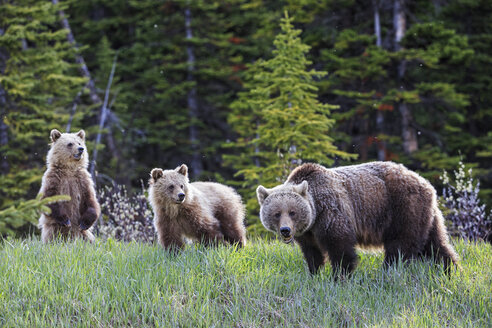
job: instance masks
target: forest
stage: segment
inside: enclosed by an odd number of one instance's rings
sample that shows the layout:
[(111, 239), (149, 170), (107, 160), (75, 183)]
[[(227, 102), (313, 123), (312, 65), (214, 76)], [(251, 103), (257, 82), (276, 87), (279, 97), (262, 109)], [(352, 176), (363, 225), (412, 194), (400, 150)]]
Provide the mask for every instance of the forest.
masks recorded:
[[(456, 206), (467, 213), (477, 213), (481, 237), (489, 235), (492, 198), (492, 2), (487, 0), (277, 0), (168, 1), (164, 0), (102, 0), (78, 1), (0, 0), (0, 235), (23, 235), (37, 231), (35, 226), (44, 203), (37, 198), (46, 161), (51, 128), (70, 133), (85, 129), (90, 158), (90, 168), (103, 209), (103, 226), (117, 212), (141, 223), (142, 234), (147, 236), (152, 216), (145, 198), (151, 168), (169, 169), (187, 163), (191, 180), (215, 181), (231, 185), (241, 194), (248, 210), (247, 224), (250, 233), (266, 234), (259, 221), (255, 188), (260, 184), (270, 187), (284, 181), (290, 171), (301, 163), (314, 162), (331, 167), (374, 161), (396, 161), (421, 174), (434, 185), (451, 220)], [(464, 197), (449, 194), (462, 192)]]

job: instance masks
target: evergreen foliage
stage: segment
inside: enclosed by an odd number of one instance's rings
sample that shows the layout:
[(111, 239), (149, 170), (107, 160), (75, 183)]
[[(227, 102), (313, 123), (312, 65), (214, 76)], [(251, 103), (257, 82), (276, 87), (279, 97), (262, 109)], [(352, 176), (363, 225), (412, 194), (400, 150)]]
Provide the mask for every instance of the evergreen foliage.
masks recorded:
[[(49, 2), (42, 2), (31, 0), (23, 0), (12, 2), (1, 2), (0, 15), (0, 67), (0, 88), (3, 93), (2, 122), (6, 127), (6, 134), (2, 136), (1, 153), (4, 164), (0, 176), (0, 209), (21, 206), (20, 202), (35, 196), (39, 189), (50, 129), (64, 127), (68, 118), (68, 108), (76, 94), (86, 82), (84, 78), (78, 77), (75, 69), (74, 52), (66, 40), (66, 31), (62, 29), (58, 21), (58, 7)], [(19, 220), (25, 219), (24, 223), (33, 222), (23, 215), (16, 218), (14, 228), (22, 226)]]
[[(283, 182), (294, 167), (308, 161), (329, 165), (333, 164), (335, 158), (349, 159), (356, 156), (338, 150), (328, 133), (336, 121), (329, 118), (330, 110), (338, 107), (321, 103), (317, 100), (315, 80), (322, 77), (327, 73), (307, 69), (312, 63), (305, 57), (310, 47), (303, 44), (299, 36), (301, 31), (293, 28), (292, 21), (286, 13), (280, 24), (281, 31), (274, 40), (273, 58), (266, 60), (260, 60), (252, 65), (250, 74), (251, 78), (246, 85), (246, 89), (231, 106), (233, 110), (230, 120), (231, 126), (236, 127), (240, 138), (237, 145), (240, 149), (240, 156), (226, 156), (227, 161), (238, 171), (236, 176), (242, 175), (244, 179), (242, 186), (247, 191), (244, 196), (247, 200), (253, 198), (255, 186), (259, 183), (270, 187)], [(258, 209), (252, 202), (248, 203), (250, 212)]]
[(70, 200), (70, 196), (65, 195), (53, 196), (41, 199), (42, 195), (40, 193), (36, 198), (18, 203), (0, 211), (0, 236), (17, 234), (19, 229), (24, 227), (27, 222), (37, 226), (39, 216), (43, 213), (51, 214), (51, 209), (46, 205), (56, 202), (66, 201)]
[[(455, 83), (448, 75), (458, 66), (465, 65), (473, 54), (473, 50), (469, 48), (466, 38), (461, 36), (437, 23), (413, 24), (400, 44), (404, 47), (397, 52), (376, 46), (374, 36), (360, 33), (353, 29), (346, 29), (338, 35), (333, 49), (322, 50), (322, 57), (331, 73), (329, 84), (342, 109), (335, 117), (344, 122), (338, 126), (342, 139), (353, 141), (346, 147), (356, 146), (362, 160), (376, 157), (377, 148), (384, 147), (385, 155), (383, 159), (401, 161), (415, 169), (425, 169), (424, 175), (429, 178), (435, 178), (440, 170), (455, 167), (459, 159), (458, 152), (464, 145), (465, 140), (457, 140), (456, 136), (461, 134), (466, 113), (466, 108), (469, 104), (468, 98), (465, 94), (457, 92)], [(419, 150), (409, 156), (403, 154), (400, 124), (392, 124), (399, 121), (400, 114), (396, 110), (398, 103), (404, 103), (409, 106), (415, 119), (412, 124), (418, 131)], [(405, 62), (405, 77), (401, 82), (396, 75), (397, 67), (402, 60)], [(378, 115), (383, 116), (383, 126), (378, 127)]]
[[(57, 1), (0, 1), (0, 210), (34, 198), (39, 188), (50, 128), (64, 129), (70, 121), (73, 130), (83, 128), (87, 131), (89, 151), (93, 150), (101, 106), (93, 97), (103, 98), (114, 56), (119, 55), (116, 72), (109, 94), (109, 115), (104, 128), (97, 161), (98, 186), (123, 184), (130, 189), (139, 189), (153, 167), (171, 168), (187, 162), (193, 179), (227, 181), (239, 188), (251, 215), (250, 223), (259, 223), (255, 216), (258, 205), (253, 191), (259, 182), (269, 186), (282, 182), (289, 171), (303, 161), (316, 161), (328, 166), (350, 164), (348, 153), (355, 153), (359, 162), (381, 159), (401, 162), (422, 174), (438, 187), (440, 172), (456, 168), (461, 157), (481, 183), (479, 197), (489, 208), (492, 204), (492, 134), (489, 123), (492, 118), (492, 3), (486, 0), (408, 1), (385, 0), (367, 1), (356, 0), (304, 1), (224, 0), (219, 2), (178, 0), (128, 0)], [(403, 39), (395, 44), (395, 6), (402, 3)], [(95, 86), (89, 89), (75, 61), (83, 57)], [(63, 10), (77, 44), (69, 44), (58, 10)], [(415, 131), (416, 149), (408, 152), (402, 131)], [(286, 10), (294, 15), (281, 23), (289, 32), (279, 32), (278, 24)], [(403, 128), (402, 104), (411, 118)]]

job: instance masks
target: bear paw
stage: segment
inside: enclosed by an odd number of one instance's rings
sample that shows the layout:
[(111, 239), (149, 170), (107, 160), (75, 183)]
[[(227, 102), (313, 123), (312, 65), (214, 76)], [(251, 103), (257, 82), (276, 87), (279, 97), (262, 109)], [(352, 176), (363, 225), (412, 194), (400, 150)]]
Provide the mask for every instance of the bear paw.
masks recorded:
[(83, 222), (82, 221), (79, 225), (80, 229), (84, 231), (85, 230), (89, 229), (92, 226)]
[(57, 223), (65, 227), (69, 227), (71, 226), (71, 222), (70, 222), (69, 218), (59, 218), (58, 220), (57, 218)]
[(94, 223), (97, 220), (98, 216), (95, 208), (91, 207), (86, 210), (86, 211), (82, 216), (81, 220), (79, 225), (82, 230), (86, 230), (90, 228)]

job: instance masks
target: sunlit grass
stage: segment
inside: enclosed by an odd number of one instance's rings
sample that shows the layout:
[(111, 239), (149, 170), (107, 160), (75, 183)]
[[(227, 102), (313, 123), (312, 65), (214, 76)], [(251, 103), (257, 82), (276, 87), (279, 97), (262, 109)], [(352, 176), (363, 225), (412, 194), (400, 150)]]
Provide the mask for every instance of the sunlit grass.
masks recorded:
[(106, 242), (99, 241), (92, 245), (80, 241), (42, 245), (38, 239), (25, 240), (6, 240), (0, 243), (0, 327), (114, 327), (118, 326), (201, 327), (336, 327), (345, 326), (406, 327), (411, 326), (492, 327), (492, 249), (490, 244), (457, 242), (456, 248), (462, 259), (463, 270), (448, 278), (440, 268), (427, 261), (401, 264), (387, 270), (382, 267), (382, 254), (361, 254), (361, 261), (352, 278), (343, 282), (335, 282), (331, 279), (329, 265), (317, 276), (310, 276), (298, 247), (259, 240), (251, 242), (243, 249), (237, 251), (226, 247), (211, 249), (190, 246), (181, 255), (173, 256), (158, 247), (134, 243), (126, 244), (110, 240)]

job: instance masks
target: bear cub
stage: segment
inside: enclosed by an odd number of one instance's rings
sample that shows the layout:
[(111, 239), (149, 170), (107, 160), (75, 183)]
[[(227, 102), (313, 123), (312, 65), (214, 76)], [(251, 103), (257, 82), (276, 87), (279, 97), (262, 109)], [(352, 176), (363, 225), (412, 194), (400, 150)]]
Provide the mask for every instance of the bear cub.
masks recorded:
[(47, 157), (47, 169), (43, 176), (40, 192), (43, 198), (56, 195), (69, 195), (72, 200), (64, 202), (58, 202), (48, 205), (51, 210), (50, 214), (42, 213), (39, 222), (42, 240), (45, 244), (58, 236), (66, 238), (80, 238), (93, 242), (94, 237), (90, 229), (100, 214), (100, 207), (95, 195), (95, 191), (92, 179), (87, 169), (88, 165), (88, 155), (85, 143), (85, 133), (82, 129), (76, 133), (62, 133), (55, 129), (49, 134), (52, 142)]
[(214, 244), (225, 241), (240, 246), (244, 246), (246, 242), (244, 221), (245, 211), (241, 198), (233, 189), (222, 184), (210, 182), (188, 182), (188, 167), (184, 164), (173, 170), (163, 170), (159, 168), (155, 168), (151, 171), (149, 185), (149, 200), (154, 212), (154, 223), (158, 236), (159, 243), (168, 250), (177, 251), (184, 248), (185, 244), (183, 236), (202, 242), (207, 245)]
[(316, 273), (329, 257), (335, 275), (351, 273), (356, 266), (358, 258), (354, 247), (385, 247), (385, 265), (393, 263), (401, 256), (404, 260), (422, 257), (434, 258), (436, 262), (443, 262), (447, 273), (451, 263), (458, 264), (458, 257), (449, 241), (442, 214), (438, 207), (435, 189), (428, 181), (401, 165), (390, 162), (374, 162), (364, 164), (328, 169), (320, 165), (310, 163), (301, 165), (292, 171), (284, 184), (268, 190), (262, 186), (257, 187), (257, 197), (261, 206), (260, 217), (262, 224), (268, 229), (280, 235), (287, 244), (294, 240), (299, 244), (311, 273)]

